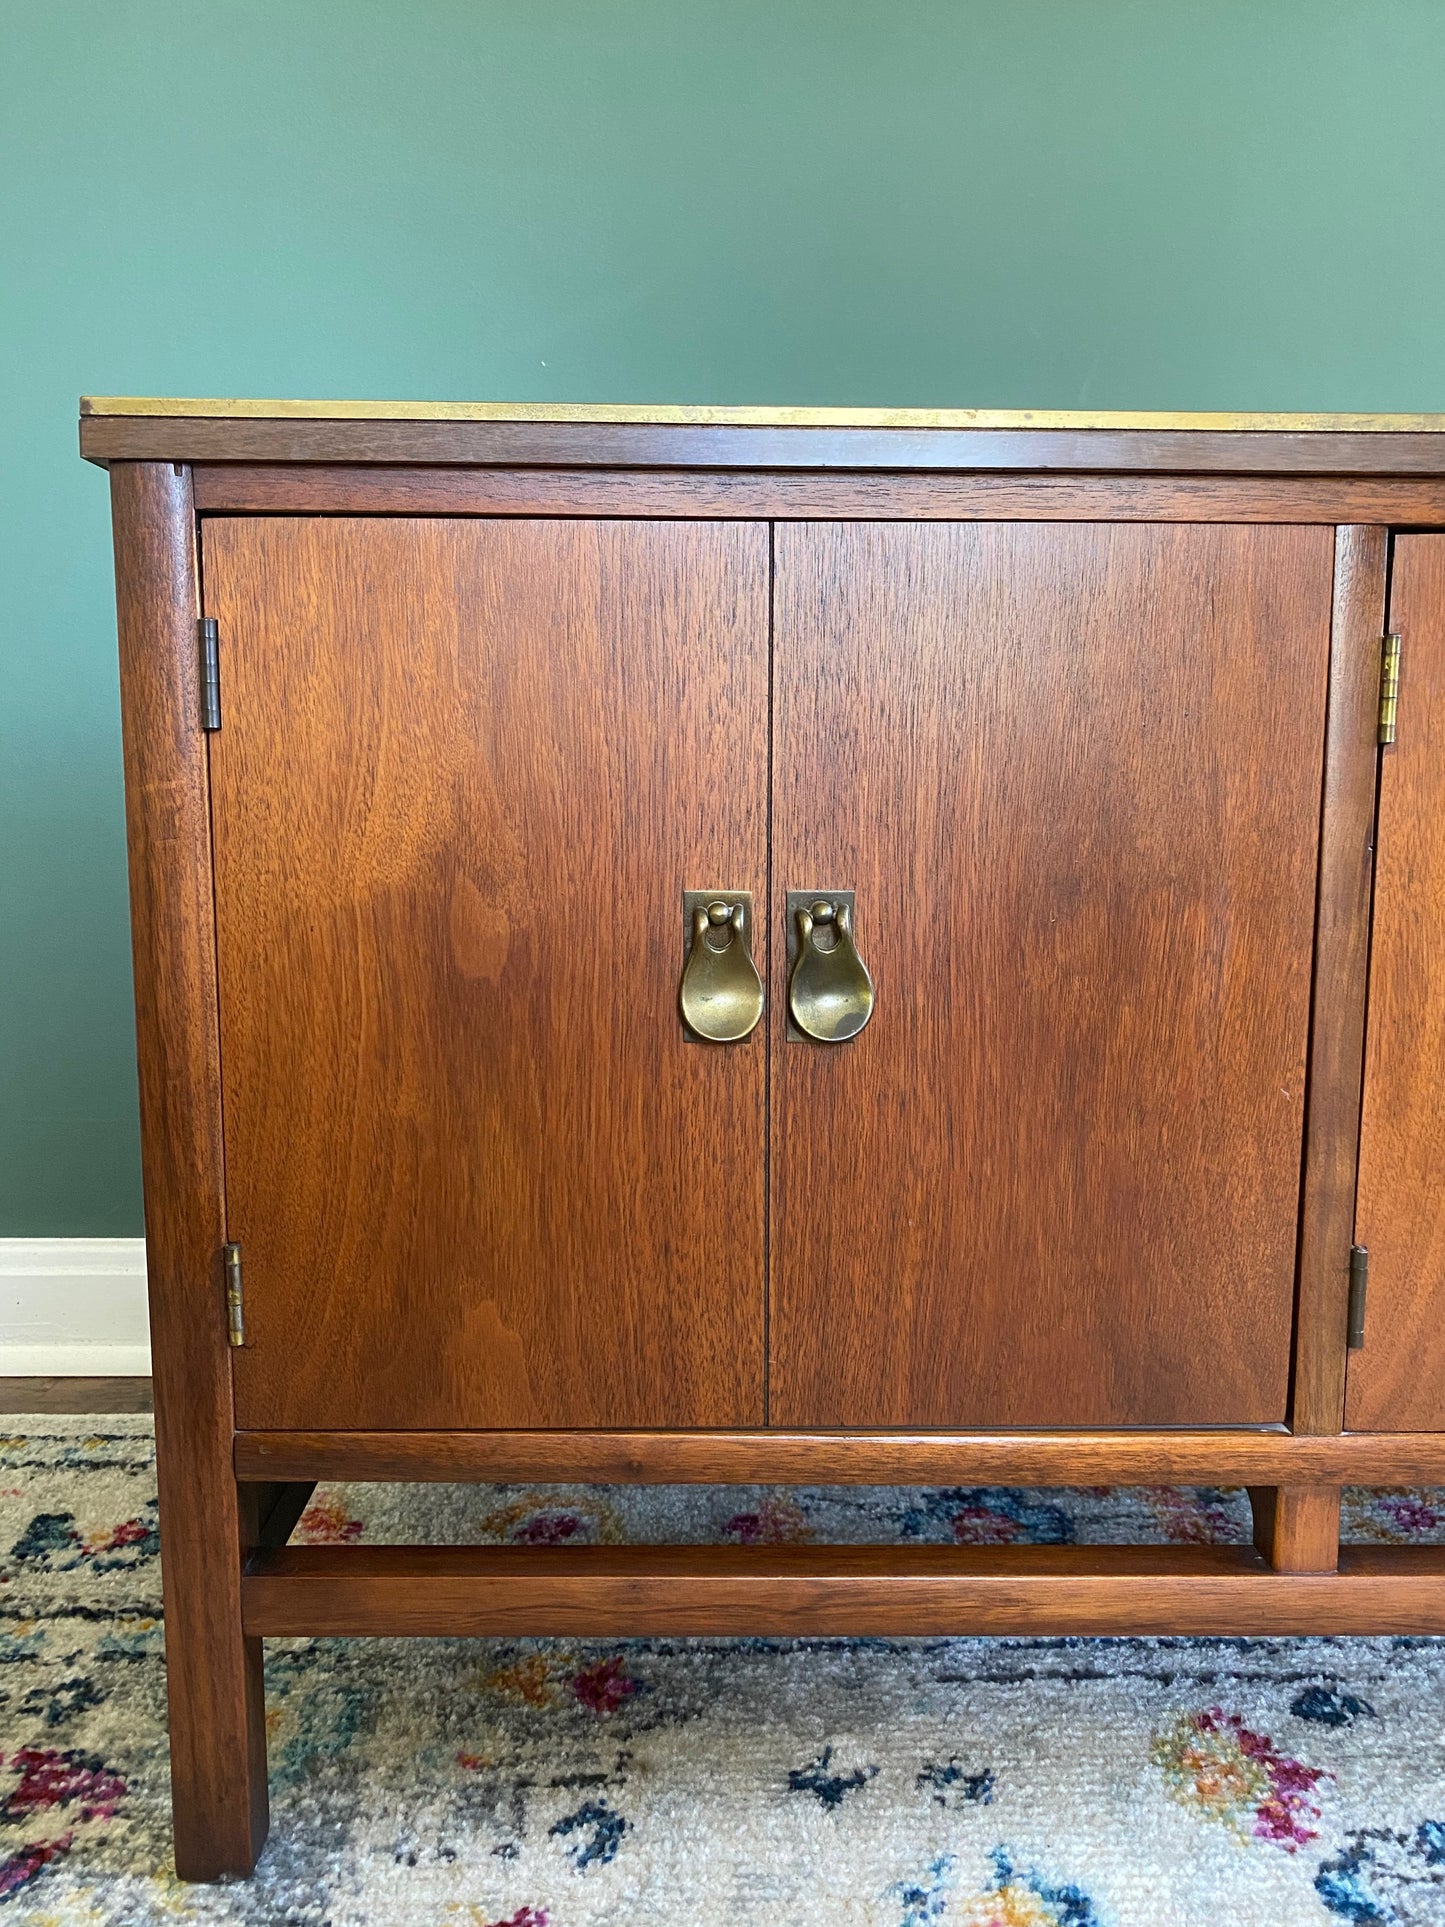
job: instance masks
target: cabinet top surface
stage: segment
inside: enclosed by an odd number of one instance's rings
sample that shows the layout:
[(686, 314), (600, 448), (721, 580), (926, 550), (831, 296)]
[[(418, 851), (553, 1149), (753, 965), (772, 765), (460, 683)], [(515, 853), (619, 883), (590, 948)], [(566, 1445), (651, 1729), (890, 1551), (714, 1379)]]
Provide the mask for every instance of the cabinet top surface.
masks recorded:
[(1031, 471), (1314, 474), (1445, 477), (1445, 414), (1156, 413), (967, 409), (898, 409), (484, 402), (414, 402), (92, 397), (81, 400), (80, 452), (93, 462), (156, 461), (199, 464), (406, 465), (642, 469)]
[(81, 417), (157, 417), (173, 419), (542, 423), (591, 425), (1020, 430), (1123, 430), (1285, 434), (1360, 433), (1445, 433), (1445, 413), (1394, 413), (1182, 412), (892, 408), (489, 402), (445, 402), (224, 398), (86, 397), (80, 400)]

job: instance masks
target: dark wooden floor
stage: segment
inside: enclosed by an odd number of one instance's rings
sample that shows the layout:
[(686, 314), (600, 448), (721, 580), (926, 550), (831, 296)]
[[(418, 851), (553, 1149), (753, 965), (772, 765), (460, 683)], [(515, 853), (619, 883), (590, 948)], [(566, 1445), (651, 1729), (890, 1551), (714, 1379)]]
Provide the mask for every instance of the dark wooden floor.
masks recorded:
[(151, 1380), (146, 1377), (0, 1377), (0, 1414), (22, 1413), (73, 1414), (139, 1413), (152, 1411)]

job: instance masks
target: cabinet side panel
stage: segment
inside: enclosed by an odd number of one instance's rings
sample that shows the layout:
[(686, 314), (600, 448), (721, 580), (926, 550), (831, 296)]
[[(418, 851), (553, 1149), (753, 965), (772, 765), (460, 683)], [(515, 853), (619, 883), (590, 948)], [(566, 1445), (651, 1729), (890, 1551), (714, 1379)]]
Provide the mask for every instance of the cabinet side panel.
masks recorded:
[(1365, 1347), (1350, 1355), (1346, 1417), (1350, 1429), (1426, 1431), (1445, 1428), (1445, 535), (1409, 535), (1396, 540), (1390, 595), (1390, 627), (1402, 636), (1398, 740), (1382, 752), (1356, 1239), (1370, 1249)]
[(164, 465), (117, 464), (110, 471), (115, 547), (147, 1250), (161, 1516), (171, 1762), (177, 1867), (188, 1878), (250, 1870), (267, 1824), (260, 1642), (241, 1638), (239, 1585), (243, 1530), (232, 1466), (232, 1392), (219, 1263), (225, 1231), (211, 857), (205, 738), (199, 727), (196, 555), (189, 473)]

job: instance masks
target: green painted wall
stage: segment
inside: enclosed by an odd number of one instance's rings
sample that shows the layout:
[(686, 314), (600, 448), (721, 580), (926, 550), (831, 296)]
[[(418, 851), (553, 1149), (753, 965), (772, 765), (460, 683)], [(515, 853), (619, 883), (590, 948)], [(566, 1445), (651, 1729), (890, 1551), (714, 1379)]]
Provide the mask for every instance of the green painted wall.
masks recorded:
[(142, 0), (0, 1), (0, 1202), (0, 1235), (124, 1234), (140, 1229), (115, 667), (105, 478), (75, 457), (74, 408), (79, 392), (1171, 408), (1445, 410), (1445, 8), (1436, 0), (871, 0), (235, 0), (228, 7)]

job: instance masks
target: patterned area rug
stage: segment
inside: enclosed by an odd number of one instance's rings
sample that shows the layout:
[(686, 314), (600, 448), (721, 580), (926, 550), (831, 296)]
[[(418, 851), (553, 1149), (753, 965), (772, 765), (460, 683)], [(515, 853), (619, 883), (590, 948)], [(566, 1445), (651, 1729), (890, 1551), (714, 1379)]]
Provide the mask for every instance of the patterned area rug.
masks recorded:
[[(254, 1881), (183, 1887), (170, 1872), (157, 1533), (148, 1420), (1, 1420), (0, 1455), (0, 1926), (194, 1922), (303, 1927), (819, 1927), (1339, 1927), (1445, 1927), (1445, 1642), (1407, 1640), (274, 1642), (267, 1654), (273, 1832)], [(297, 1535), (309, 1540), (683, 1540), (1192, 1541), (1248, 1538), (1247, 1501), (1237, 1491), (1127, 1491), (396, 1488), (320, 1489)], [(1397, 1490), (1348, 1496), (1350, 1538), (1445, 1541), (1445, 1495)]]

